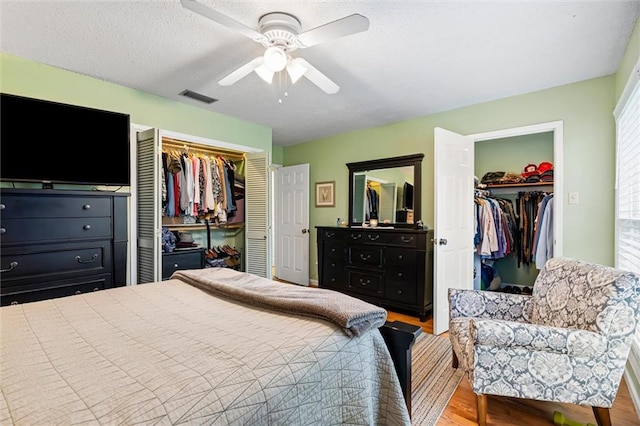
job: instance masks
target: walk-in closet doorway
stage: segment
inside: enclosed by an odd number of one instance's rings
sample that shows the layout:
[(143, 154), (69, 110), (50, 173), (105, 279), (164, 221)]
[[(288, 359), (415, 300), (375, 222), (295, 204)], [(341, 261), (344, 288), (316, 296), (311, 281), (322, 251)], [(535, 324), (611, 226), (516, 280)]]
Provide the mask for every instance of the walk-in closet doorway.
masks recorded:
[(434, 334), (440, 334), (448, 330), (448, 308), (447, 293), (453, 282), (455, 287), (473, 289), (473, 256), (470, 248), (474, 233), (472, 209), (468, 209), (470, 217), (459, 217), (459, 215), (446, 214), (447, 206), (457, 206), (473, 198), (465, 196), (473, 190), (464, 186), (465, 194), (459, 194), (463, 189), (454, 189), (464, 183), (473, 181), (474, 167), (474, 145), (484, 141), (551, 132), (553, 137), (554, 191), (559, 201), (554, 204), (553, 218), (554, 224), (554, 256), (562, 256), (563, 250), (563, 142), (563, 121), (555, 121), (462, 136), (441, 128), (435, 128), (434, 180), (435, 188), (434, 208), (434, 228), (436, 233), (434, 241), (434, 271), (433, 308)]

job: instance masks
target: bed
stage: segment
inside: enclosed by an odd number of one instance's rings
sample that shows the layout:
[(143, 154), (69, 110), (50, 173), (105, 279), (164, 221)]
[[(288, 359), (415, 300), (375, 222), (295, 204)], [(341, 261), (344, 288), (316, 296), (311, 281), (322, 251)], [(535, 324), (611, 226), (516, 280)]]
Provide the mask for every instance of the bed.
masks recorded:
[(409, 413), (390, 353), (378, 328), (385, 323), (386, 310), (330, 290), (287, 285), (230, 269), (209, 268), (176, 272), (170, 280), (0, 308), (2, 325), (1, 342), (0, 425), (65, 424), (126, 424), (301, 425), (358, 424), (410, 425)]

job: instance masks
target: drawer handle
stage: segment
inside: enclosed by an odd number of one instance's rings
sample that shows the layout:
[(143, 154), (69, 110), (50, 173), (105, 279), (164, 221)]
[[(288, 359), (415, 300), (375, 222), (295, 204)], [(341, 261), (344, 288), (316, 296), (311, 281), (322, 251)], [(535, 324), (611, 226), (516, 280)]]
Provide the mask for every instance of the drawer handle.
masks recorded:
[(333, 268), (337, 265), (334, 263), (332, 263), (331, 266)]
[(399, 295), (401, 295), (403, 293), (402, 290), (398, 290), (397, 293)]
[(75, 293), (75, 295), (77, 295), (81, 294), (81, 291), (79, 290), (78, 289)]
[(14, 305), (18, 305), (19, 304), (18, 301), (13, 301), (9, 304)]
[(0, 234), (5, 234), (6, 232), (6, 228), (2, 227), (4, 228), (0, 228)]
[(1, 205), (0, 203), (0, 210), (4, 210), (6, 207), (6, 205), (2, 203)]
[(400, 278), (404, 275), (403, 274), (402, 272), (398, 272), (397, 275), (398, 278)]
[(89, 210), (91, 208), (90, 204), (86, 204), (82, 206), (83, 210)]
[(378, 234), (373, 235), (369, 234), (368, 237), (368, 238), (370, 241), (374, 241), (378, 239), (379, 239), (380, 235)]
[(13, 261), (9, 263), (9, 268), (0, 270), (0, 272), (5, 273), (3, 272), (8, 272), (12, 270), (18, 266), (18, 262), (17, 261)]
[(403, 235), (402, 237), (401, 235), (401, 241), (407, 243), (409, 243), (413, 241), (413, 236), (412, 236), (408, 238)]
[(360, 254), (360, 256), (361, 260), (366, 261), (370, 259), (371, 257), (371, 255), (370, 254), (364, 255), (365, 254)]
[(333, 232), (326, 232), (325, 234), (326, 238), (333, 238), (335, 235), (335, 233)]
[(400, 254), (397, 256), (398, 260), (402, 260), (403, 259), (403, 255), (401, 254)]
[(176, 262), (173, 266), (176, 270), (179, 266)]
[(350, 234), (352, 239), (355, 240), (360, 239), (362, 235), (360, 234), (352, 234), (354, 233)]
[(336, 278), (333, 278), (332, 276), (331, 281), (332, 282), (336, 282)]
[(93, 289), (94, 292), (99, 291), (99, 287), (98, 289), (97, 287)]
[(366, 286), (370, 284), (372, 282), (369, 279), (365, 280), (362, 278), (359, 280), (361, 285)]
[(93, 262), (97, 259), (98, 255), (99, 254), (93, 254), (93, 256), (88, 260), (84, 260), (79, 256), (75, 256), (75, 260), (79, 263), (84, 264), (92, 263)]
[(86, 225), (84, 225), (83, 228), (85, 230), (90, 230), (91, 228), (92, 227), (88, 224)]

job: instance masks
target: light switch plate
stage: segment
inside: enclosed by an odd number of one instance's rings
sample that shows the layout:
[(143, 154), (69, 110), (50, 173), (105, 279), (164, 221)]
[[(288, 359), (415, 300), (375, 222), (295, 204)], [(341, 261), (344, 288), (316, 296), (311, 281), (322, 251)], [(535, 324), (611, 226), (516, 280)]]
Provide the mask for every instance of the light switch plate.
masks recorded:
[(569, 196), (568, 200), (569, 204), (579, 204), (579, 193), (577, 192), (569, 192)]

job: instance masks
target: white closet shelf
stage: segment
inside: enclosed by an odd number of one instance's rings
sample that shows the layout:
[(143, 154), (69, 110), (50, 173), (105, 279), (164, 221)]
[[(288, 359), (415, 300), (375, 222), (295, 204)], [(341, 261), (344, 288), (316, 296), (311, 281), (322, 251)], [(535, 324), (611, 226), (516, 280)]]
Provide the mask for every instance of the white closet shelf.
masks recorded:
[(508, 184), (488, 185), (484, 189), (488, 190), (493, 194), (502, 194), (519, 192), (520, 190), (533, 191), (553, 192), (553, 182), (536, 182), (532, 183)]
[[(174, 231), (206, 230), (206, 225), (203, 223), (188, 224), (178, 223), (163, 223), (162, 226)], [(234, 223), (224, 224), (218, 225), (210, 223), (209, 225), (211, 230), (222, 231), (229, 231), (234, 233), (244, 229), (245, 223)]]

